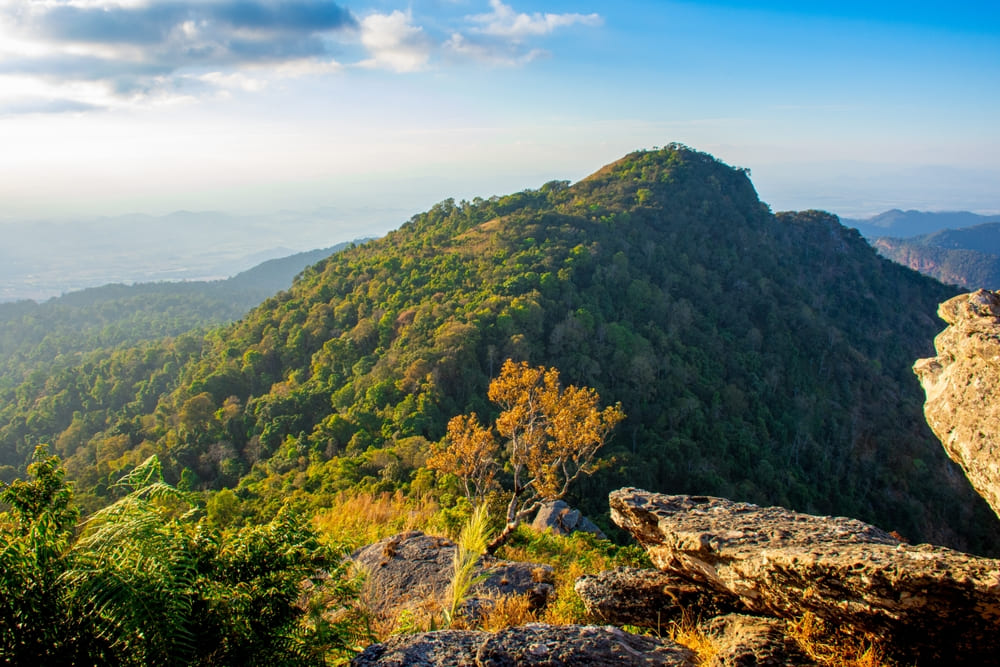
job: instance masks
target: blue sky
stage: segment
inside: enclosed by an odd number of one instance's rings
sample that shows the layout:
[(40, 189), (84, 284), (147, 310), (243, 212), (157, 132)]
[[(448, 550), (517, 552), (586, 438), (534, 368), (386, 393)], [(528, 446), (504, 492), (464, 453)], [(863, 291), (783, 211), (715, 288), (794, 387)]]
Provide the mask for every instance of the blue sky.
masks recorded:
[(311, 0), (0, 0), (0, 220), (212, 209), (243, 213), (336, 206), (417, 212), (446, 197), (472, 198), (538, 186), (550, 179), (578, 179), (630, 151), (679, 141), (749, 169), (762, 198), (776, 210), (814, 207), (853, 217), (892, 209), (1000, 211), (1000, 10), (994, 3), (848, 2), (585, 2), (506, 0), (341, 1)]

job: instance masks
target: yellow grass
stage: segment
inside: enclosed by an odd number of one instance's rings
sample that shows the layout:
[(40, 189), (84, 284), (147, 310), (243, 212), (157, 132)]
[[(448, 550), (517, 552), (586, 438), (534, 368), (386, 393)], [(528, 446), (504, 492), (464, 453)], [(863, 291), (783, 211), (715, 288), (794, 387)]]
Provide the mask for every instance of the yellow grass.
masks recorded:
[(894, 667), (895, 663), (889, 660), (871, 639), (852, 636), (830, 631), (825, 625), (822, 620), (807, 612), (800, 620), (789, 624), (789, 636), (794, 639), (804, 653), (820, 665), (832, 667)]
[(330, 542), (359, 546), (371, 543), (407, 530), (425, 530), (440, 508), (434, 500), (428, 498), (412, 499), (398, 491), (394, 493), (338, 493), (331, 508), (320, 512), (314, 518), (313, 523), (322, 538)]

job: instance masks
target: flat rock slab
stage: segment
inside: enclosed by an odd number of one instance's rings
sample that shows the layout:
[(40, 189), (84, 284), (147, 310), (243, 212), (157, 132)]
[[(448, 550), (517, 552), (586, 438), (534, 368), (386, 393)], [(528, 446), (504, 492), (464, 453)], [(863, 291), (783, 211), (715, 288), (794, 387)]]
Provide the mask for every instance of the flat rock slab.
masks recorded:
[(586, 666), (597, 667), (636, 667), (641, 666), (694, 667), (694, 656), (691, 651), (668, 640), (630, 634), (611, 626), (553, 626), (541, 624), (529, 624), (492, 633), (473, 631), (442, 631), (392, 637), (384, 643), (371, 646), (353, 660), (352, 667), (452, 666), (461, 665), (480, 667), (511, 667), (522, 666), (555, 667)]
[(653, 569), (617, 568), (594, 575), (584, 575), (575, 582), (575, 589), (590, 615), (602, 622), (617, 625), (631, 625), (663, 632), (674, 622), (684, 618), (706, 618), (745, 608), (737, 597), (696, 584), (674, 573)]
[(948, 456), (962, 467), (971, 484), (1000, 516), (1000, 293), (979, 290), (952, 298), (939, 306), (938, 315), (949, 324), (935, 339), (936, 357), (918, 360), (913, 368), (926, 392), (924, 411), (928, 424), (941, 441)]
[[(366, 574), (362, 594), (371, 609), (379, 615), (389, 615), (402, 608), (412, 609), (425, 605), (435, 606), (443, 603), (453, 576), (453, 560), (456, 544), (446, 538), (430, 536), (418, 531), (408, 531), (380, 541), (357, 550), (350, 557)], [(543, 607), (554, 589), (550, 582), (553, 577), (551, 566), (532, 563), (505, 561), (488, 556), (481, 556), (477, 565), (476, 575), (485, 574), (487, 578), (473, 587), (466, 605), (467, 611), (481, 609), (495, 597), (527, 594), (535, 608)]]
[(611, 518), (646, 547), (655, 566), (701, 585), (737, 596), (752, 613), (796, 620), (807, 611), (847, 631), (871, 633), (885, 639), (895, 653), (906, 660), (947, 660), (949, 664), (997, 664), (1000, 659), (1000, 561), (972, 556), (941, 547), (903, 544), (882, 530), (853, 519), (814, 516), (711, 497), (660, 495), (626, 487), (610, 494)]

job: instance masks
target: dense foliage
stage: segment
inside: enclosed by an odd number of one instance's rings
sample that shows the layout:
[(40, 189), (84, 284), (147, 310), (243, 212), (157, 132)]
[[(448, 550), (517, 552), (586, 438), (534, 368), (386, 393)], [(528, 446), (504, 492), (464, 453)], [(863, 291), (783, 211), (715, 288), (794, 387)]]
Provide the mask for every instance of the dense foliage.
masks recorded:
[(758, 200), (746, 173), (678, 145), (628, 156), (573, 186), (561, 181), (504, 197), (440, 203), (384, 238), (340, 253), (305, 270), (292, 288), (269, 299), (235, 325), (138, 349), (120, 350), (104, 359), (20, 384), (0, 421), (0, 451), (11, 466), (36, 442), (51, 441), (97, 504), (109, 498), (108, 481), (155, 452), (169, 477), (185, 489), (235, 487), (223, 497), (233, 521), (271, 516), (285, 499), (326, 507), (344, 490), (445, 492), (449, 482), (423, 467), (430, 443), (440, 440), (452, 415), (474, 412), (489, 420), (497, 415), (486, 399), (486, 388), (508, 358), (557, 367), (567, 382), (591, 387), (628, 414), (606, 449), (614, 462), (578, 486), (575, 499), (594, 515), (606, 511), (605, 492), (624, 483), (666, 492), (708, 493), (814, 512), (853, 515), (914, 538), (985, 551), (1000, 546), (997, 522), (946, 458), (922, 419), (922, 393), (909, 366), (932, 351), (931, 340), (940, 328), (934, 310), (955, 291), (878, 257), (857, 233), (821, 212), (773, 214)]
[[(344, 575), (345, 566), (331, 549), (320, 544), (312, 530), (286, 510), (267, 524), (224, 533), (193, 517), (198, 513), (187, 496), (161, 481), (155, 458), (134, 469), (119, 485), (126, 495), (77, 526), (78, 513), (58, 459), (40, 448), (30, 468), (30, 477), (0, 489), (0, 501), (11, 508), (0, 515), (0, 662), (6, 664), (227, 665), (320, 665), (348, 652), (357, 633), (357, 614), (334, 619), (332, 613), (351, 604), (356, 592)], [(309, 604), (300, 603), (303, 582), (323, 575), (325, 615), (309, 613)]]

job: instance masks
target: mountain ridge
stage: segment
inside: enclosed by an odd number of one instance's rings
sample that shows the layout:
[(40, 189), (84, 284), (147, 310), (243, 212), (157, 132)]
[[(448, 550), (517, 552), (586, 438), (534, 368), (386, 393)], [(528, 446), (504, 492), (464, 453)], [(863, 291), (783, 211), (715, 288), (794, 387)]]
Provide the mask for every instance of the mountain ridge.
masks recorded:
[[(574, 184), (555, 180), (533, 190), (459, 203), (446, 199), (382, 238), (307, 267), (290, 290), (270, 298), (237, 323), (189, 343), (167, 383), (139, 403), (90, 397), (97, 423), (70, 439), (66, 410), (32, 421), (23, 413), (54, 389), (28, 391), (0, 416), (0, 452), (48, 436), (64, 443), (68, 469), (97, 494), (99, 479), (134, 464), (141, 452), (160, 452), (171, 475), (199, 488), (235, 487), (239, 497), (263, 510), (287, 501), (321, 505), (342, 488), (428, 490), (440, 483), (421, 463), (430, 443), (442, 438), (448, 417), (473, 410), (489, 416), (485, 387), (506, 357), (558, 367), (568, 382), (595, 387), (606, 402), (621, 401), (628, 416), (609, 447), (610, 464), (580, 485), (573, 500), (584, 504), (625, 483), (672, 492), (708, 493), (808, 511), (855, 515), (918, 539), (989, 551), (1000, 544), (989, 510), (954, 470), (922, 419), (920, 390), (908, 367), (927, 352), (936, 329), (935, 308), (955, 291), (878, 257), (857, 232), (845, 228), (830, 214), (814, 211), (774, 214), (760, 201), (746, 173), (678, 144), (660, 150), (635, 152)], [(81, 369), (78, 381), (88, 388), (100, 383)], [(114, 457), (100, 454), (115, 437)]]

